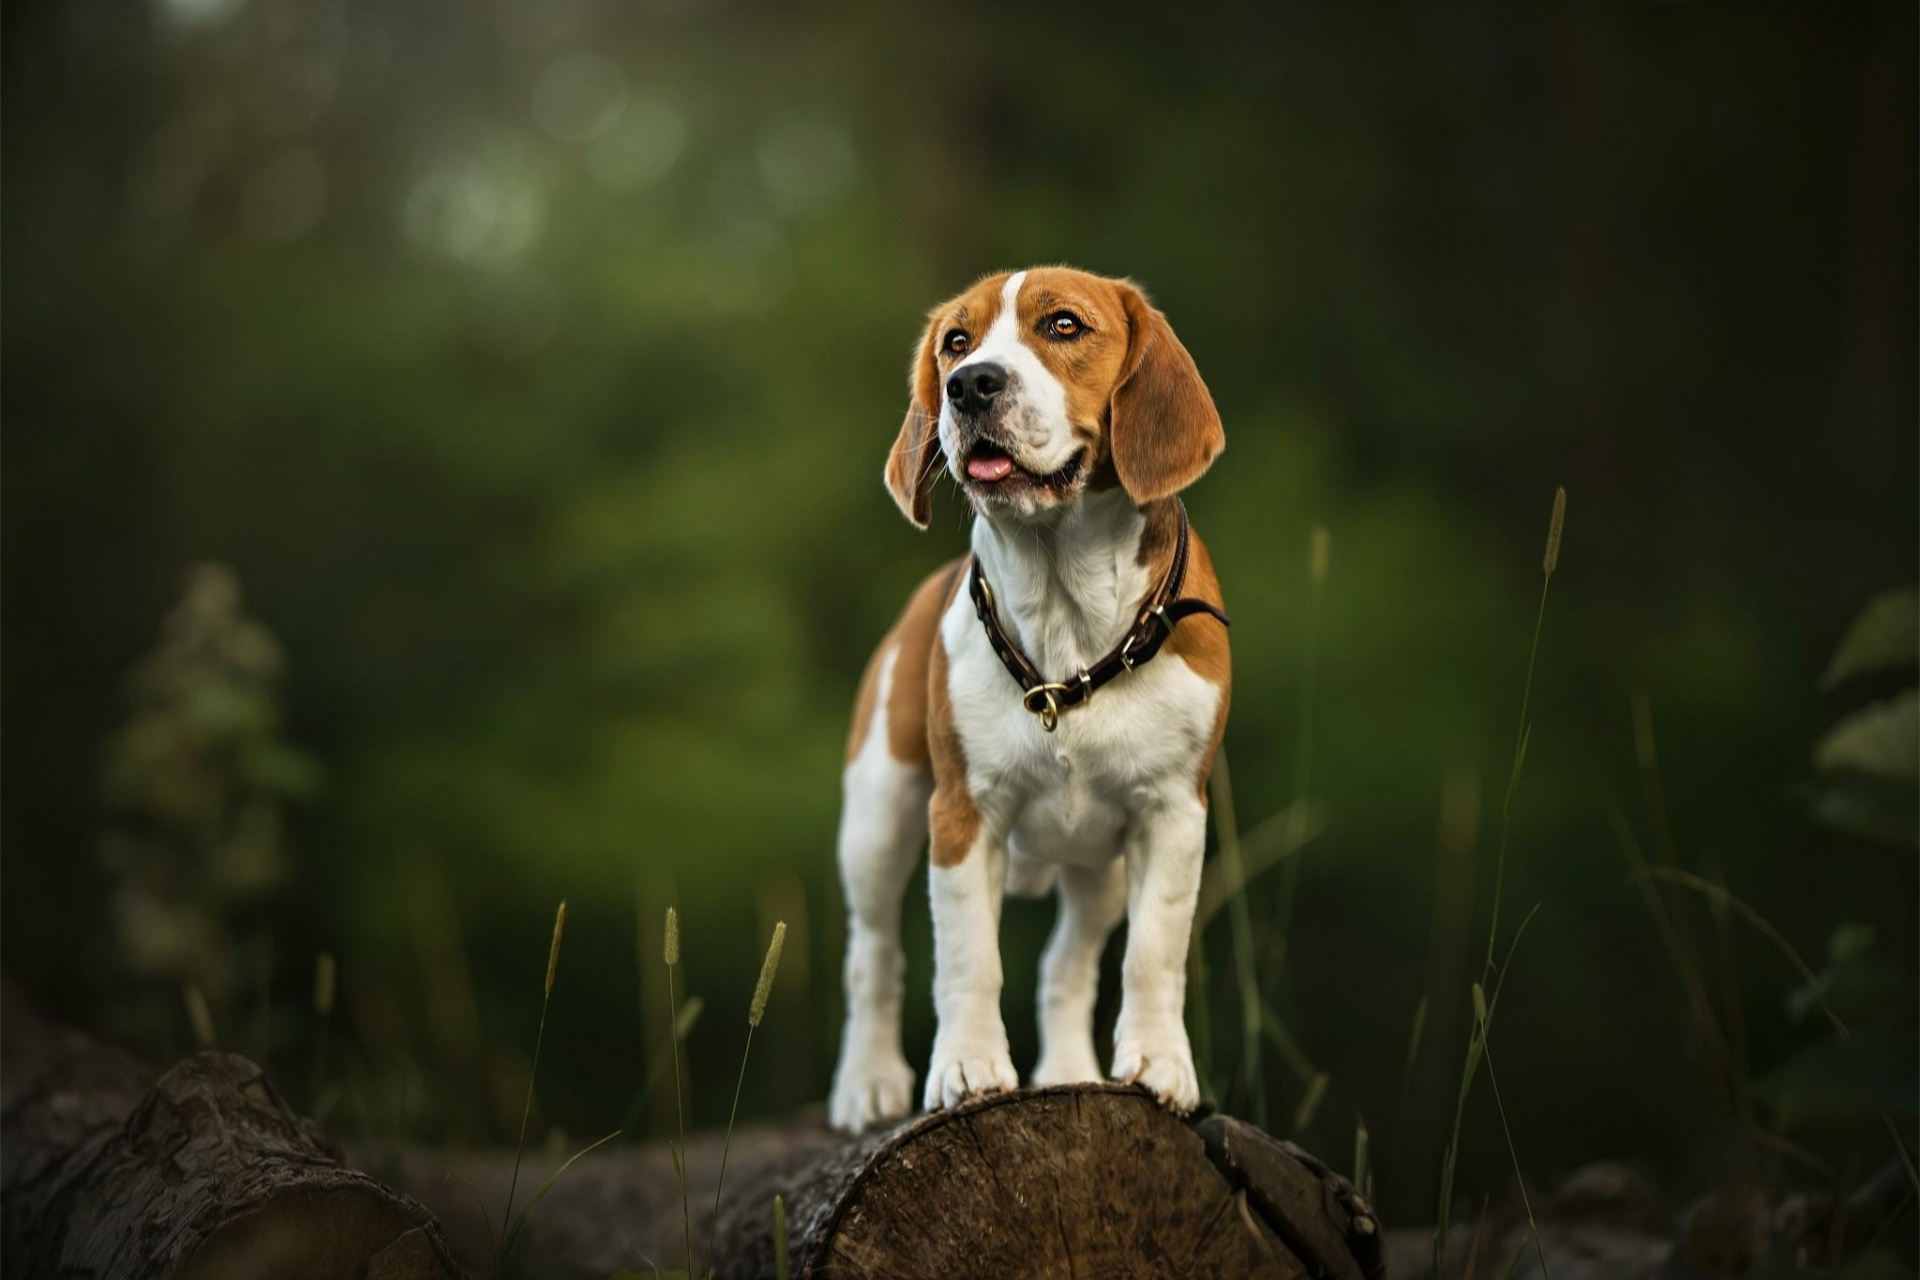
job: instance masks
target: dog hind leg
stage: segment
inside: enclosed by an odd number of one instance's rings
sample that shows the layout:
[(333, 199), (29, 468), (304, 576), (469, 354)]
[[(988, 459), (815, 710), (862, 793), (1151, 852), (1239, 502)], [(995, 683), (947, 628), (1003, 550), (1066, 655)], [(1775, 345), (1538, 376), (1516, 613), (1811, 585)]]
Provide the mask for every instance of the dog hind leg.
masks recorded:
[(846, 1010), (840, 1053), (829, 1101), (829, 1119), (836, 1129), (855, 1131), (905, 1116), (911, 1105), (914, 1075), (901, 1050), (901, 1020), (905, 959), (900, 937), (902, 899), (927, 835), (932, 776), (927, 767), (897, 761), (887, 752), (884, 713), (892, 663), (883, 670), (875, 724), (843, 775), (843, 805), (838, 838), (838, 861), (848, 912), (848, 938), (843, 972)]
[(1058, 918), (1042, 959), (1038, 999), (1041, 1054), (1030, 1080), (1036, 1086), (1101, 1080), (1102, 1076), (1093, 1041), (1093, 1018), (1097, 996), (1100, 960), (1108, 937), (1126, 913), (1127, 886), (1124, 862), (1117, 857), (1105, 867), (1061, 867)]

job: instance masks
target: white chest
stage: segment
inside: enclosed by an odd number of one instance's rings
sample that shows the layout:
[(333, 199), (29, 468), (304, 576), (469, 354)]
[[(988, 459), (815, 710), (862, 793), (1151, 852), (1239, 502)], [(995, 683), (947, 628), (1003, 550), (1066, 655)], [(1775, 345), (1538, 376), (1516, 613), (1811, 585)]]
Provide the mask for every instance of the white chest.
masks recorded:
[[(1118, 677), (1087, 702), (1063, 713), (1051, 734), (1022, 706), (1019, 686), (995, 656), (963, 590), (942, 619), (941, 630), (949, 661), (948, 695), (967, 764), (967, 786), (988, 829), (1004, 835), (1016, 856), (1051, 862), (1094, 863), (1119, 855), (1134, 820), (1178, 791), (1191, 797), (1214, 731), (1222, 690), (1197, 674), (1178, 655), (1164, 652), (1147, 665)], [(1063, 673), (1041, 668), (1052, 679)]]

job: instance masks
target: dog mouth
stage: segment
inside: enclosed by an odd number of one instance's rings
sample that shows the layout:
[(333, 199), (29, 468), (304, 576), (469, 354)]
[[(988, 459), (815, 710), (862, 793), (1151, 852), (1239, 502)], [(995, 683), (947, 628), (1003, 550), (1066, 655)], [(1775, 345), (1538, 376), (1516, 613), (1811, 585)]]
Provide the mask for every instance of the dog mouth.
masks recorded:
[(1022, 466), (1000, 445), (984, 439), (974, 444), (966, 453), (963, 470), (974, 487), (983, 491), (1005, 491), (1022, 488), (1061, 492), (1071, 488), (1080, 478), (1086, 462), (1086, 450), (1077, 450), (1064, 466), (1050, 473), (1036, 473)]

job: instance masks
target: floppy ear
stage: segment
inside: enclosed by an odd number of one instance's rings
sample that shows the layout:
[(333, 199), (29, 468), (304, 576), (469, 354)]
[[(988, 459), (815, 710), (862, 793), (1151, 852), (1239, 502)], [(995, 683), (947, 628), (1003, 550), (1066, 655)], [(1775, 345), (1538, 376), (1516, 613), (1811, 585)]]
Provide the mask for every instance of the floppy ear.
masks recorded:
[(910, 400), (901, 429), (890, 453), (884, 473), (886, 486), (903, 513), (917, 528), (926, 529), (930, 521), (932, 489), (947, 461), (938, 439), (939, 403), (934, 324), (931, 320), (917, 347), (910, 382)]
[(1130, 496), (1140, 504), (1176, 494), (1197, 479), (1226, 446), (1220, 417), (1192, 359), (1165, 318), (1136, 288), (1121, 286), (1131, 330), (1127, 366), (1110, 404), (1109, 446), (1117, 477)]

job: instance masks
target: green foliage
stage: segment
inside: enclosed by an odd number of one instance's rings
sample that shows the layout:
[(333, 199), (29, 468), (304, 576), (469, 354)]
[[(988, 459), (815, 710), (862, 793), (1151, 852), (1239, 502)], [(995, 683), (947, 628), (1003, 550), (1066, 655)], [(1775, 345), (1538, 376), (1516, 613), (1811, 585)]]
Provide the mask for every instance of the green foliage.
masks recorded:
[(1920, 664), (1920, 591), (1910, 587), (1887, 590), (1872, 599), (1851, 625), (1819, 681), (1823, 688), (1832, 689), (1854, 678), (1890, 669), (1912, 668)]
[(143, 992), (189, 984), (200, 1024), (210, 1022), (207, 1002), (230, 1008), (246, 979), (247, 949), (257, 950), (264, 938), (242, 939), (246, 915), (284, 888), (291, 870), (284, 832), (286, 804), (315, 796), (321, 779), (317, 762), (282, 738), (284, 657), (275, 636), (242, 611), (239, 582), (226, 566), (201, 563), (190, 573), (184, 597), (165, 619), (157, 648), (138, 663), (127, 682), (128, 718), (105, 744), (101, 789), (109, 823), (102, 839), (102, 856), (112, 884), (110, 916), (117, 962)]

